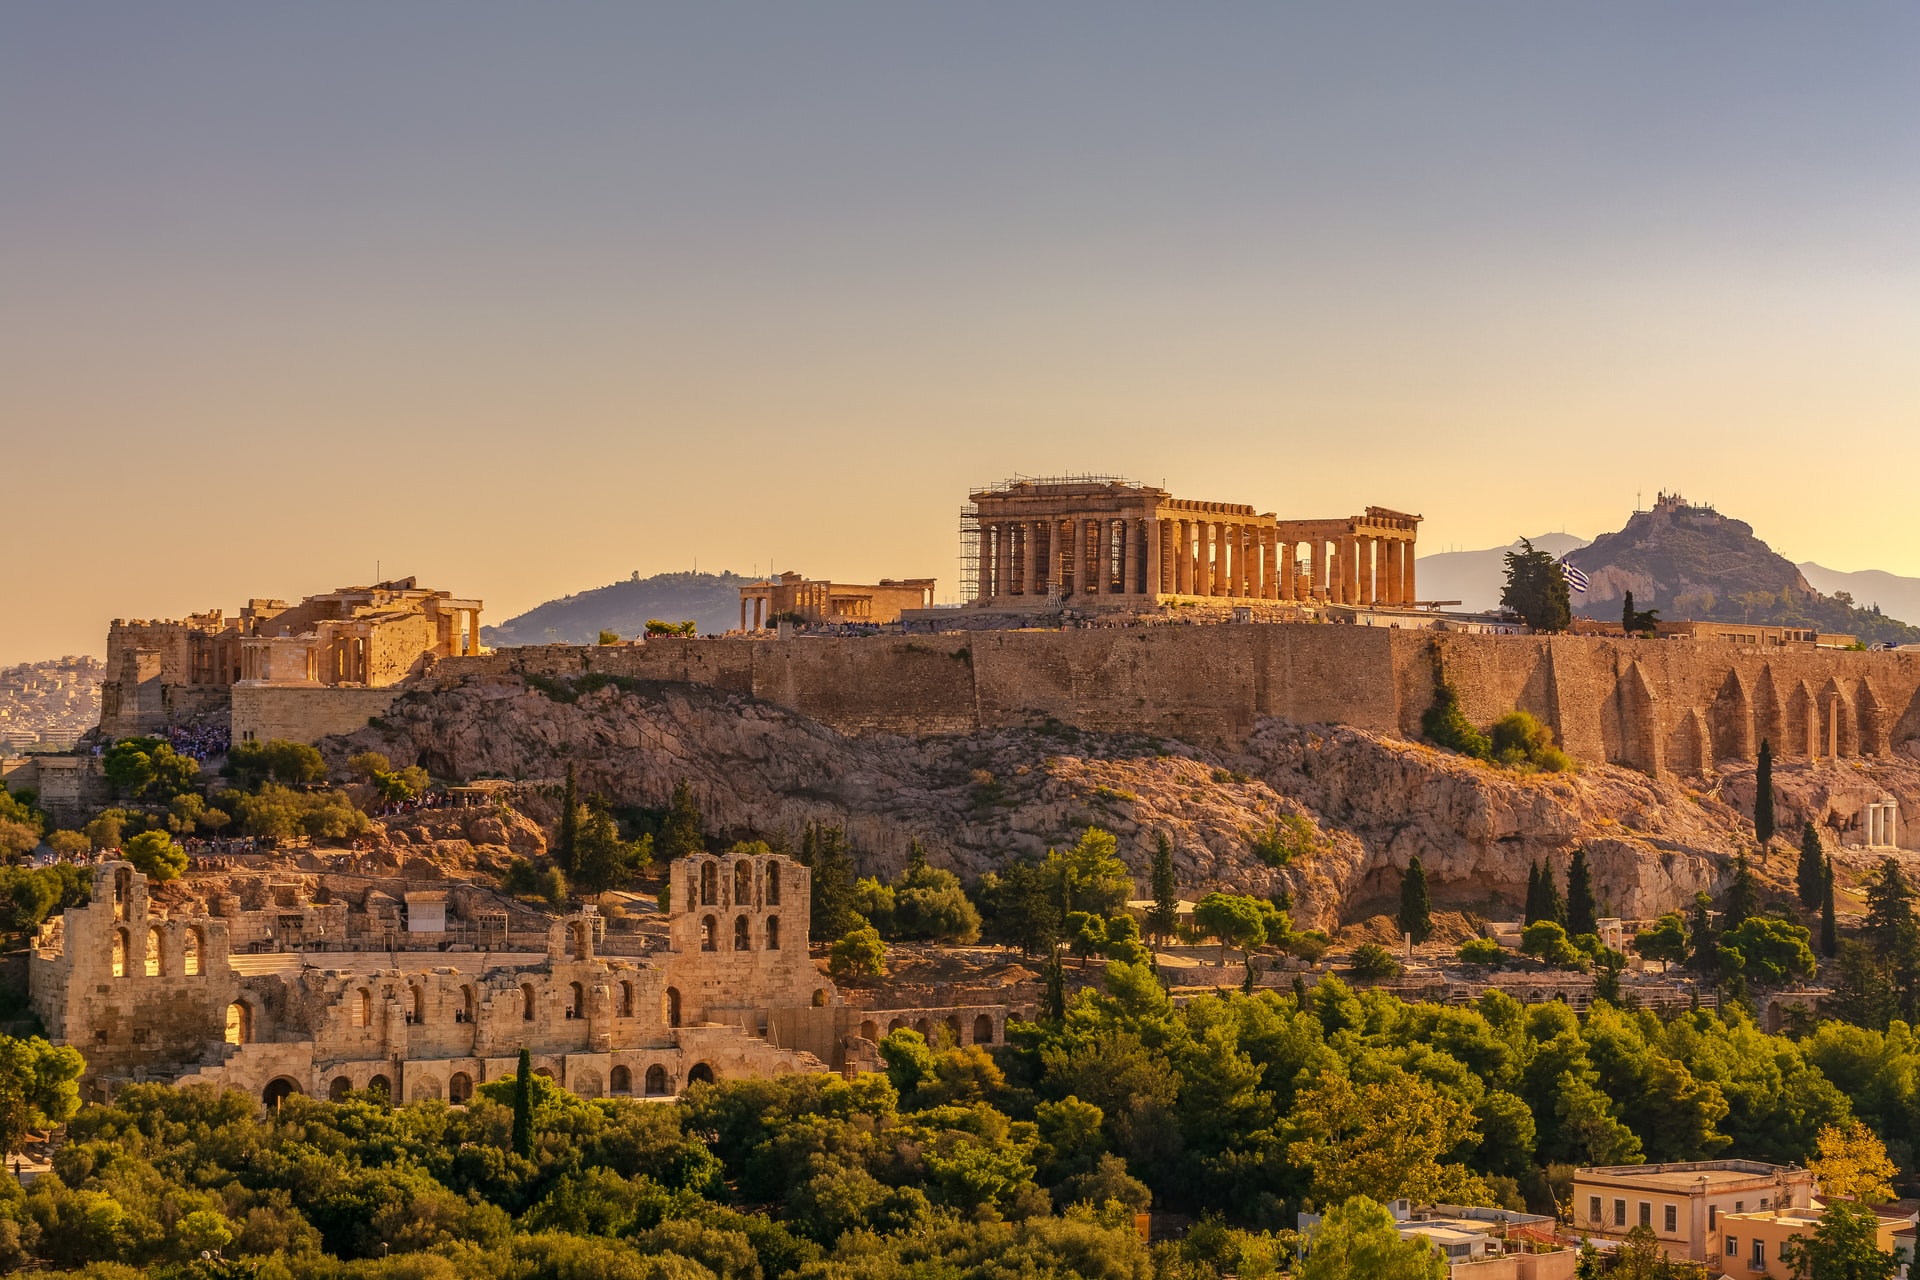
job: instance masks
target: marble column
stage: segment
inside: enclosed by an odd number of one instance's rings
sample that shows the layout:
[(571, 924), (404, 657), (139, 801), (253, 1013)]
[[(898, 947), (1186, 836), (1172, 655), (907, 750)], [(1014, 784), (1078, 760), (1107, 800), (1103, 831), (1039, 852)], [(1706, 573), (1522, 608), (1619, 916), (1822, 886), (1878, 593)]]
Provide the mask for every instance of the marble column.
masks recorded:
[(1134, 546), (1134, 532), (1132, 520), (1122, 518), (1114, 522), (1117, 538), (1119, 572), (1116, 593), (1122, 595), (1134, 594), (1135, 590), (1133, 579), (1137, 568), (1138, 553)]
[(1060, 582), (1062, 541), (1060, 537), (1060, 521), (1056, 518), (1047, 522), (1045, 582), (1043, 584), (1043, 593), (1053, 591)]
[(1344, 564), (1344, 574), (1343, 583), (1346, 603), (1353, 605), (1359, 603), (1359, 538), (1348, 534), (1343, 546)]
[(1226, 523), (1221, 521), (1213, 521), (1210, 526), (1210, 533), (1213, 551), (1210, 578), (1212, 595), (1218, 597), (1226, 595), (1227, 580)]
[(1416, 541), (1410, 538), (1401, 543), (1400, 549), (1405, 603), (1410, 607), (1416, 603), (1417, 598), (1415, 558)]
[(743, 596), (741, 600), (740, 630), (744, 632), (748, 629), (747, 623), (749, 600)]
[(1357, 539), (1356, 559), (1359, 576), (1359, 603), (1372, 607), (1378, 602), (1376, 575), (1376, 555), (1382, 544), (1378, 538), (1370, 536)]
[(1085, 579), (1083, 594), (1099, 594), (1105, 589), (1107, 568), (1103, 543), (1104, 522), (1097, 519), (1089, 519), (1084, 522), (1083, 537)]
[(1279, 583), (1278, 599), (1291, 600), (1295, 598), (1296, 585), (1295, 578), (1295, 548), (1293, 544), (1279, 537), (1276, 530), (1276, 549), (1278, 557)]
[(1385, 579), (1386, 603), (1396, 607), (1404, 604), (1402, 593), (1403, 583), (1401, 549), (1401, 542), (1398, 538), (1385, 543)]
[(1147, 517), (1143, 523), (1143, 534), (1146, 556), (1146, 581), (1148, 595), (1157, 599), (1165, 590), (1162, 579), (1163, 563), (1163, 522), (1156, 517)]
[(1310, 565), (1308, 590), (1305, 599), (1322, 600), (1327, 598), (1326, 588), (1325, 567), (1325, 539), (1316, 536), (1309, 544)]

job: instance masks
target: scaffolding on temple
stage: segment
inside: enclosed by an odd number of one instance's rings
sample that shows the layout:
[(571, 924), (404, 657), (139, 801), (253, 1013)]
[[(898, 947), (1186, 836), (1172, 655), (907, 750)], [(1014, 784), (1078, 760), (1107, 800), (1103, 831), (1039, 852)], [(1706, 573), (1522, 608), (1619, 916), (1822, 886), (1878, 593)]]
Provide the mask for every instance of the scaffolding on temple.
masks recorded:
[[(960, 510), (960, 598), (964, 603), (981, 599), (981, 571), (982, 537), (977, 505), (970, 502)], [(1032, 476), (1019, 475), (970, 489), (971, 495), (1006, 493), (1021, 485), (1040, 490), (1055, 486), (1131, 486), (1136, 483), (1126, 477), (1112, 474), (1085, 473), (1080, 475)], [(1058, 587), (1056, 583), (1052, 590), (1057, 593)]]

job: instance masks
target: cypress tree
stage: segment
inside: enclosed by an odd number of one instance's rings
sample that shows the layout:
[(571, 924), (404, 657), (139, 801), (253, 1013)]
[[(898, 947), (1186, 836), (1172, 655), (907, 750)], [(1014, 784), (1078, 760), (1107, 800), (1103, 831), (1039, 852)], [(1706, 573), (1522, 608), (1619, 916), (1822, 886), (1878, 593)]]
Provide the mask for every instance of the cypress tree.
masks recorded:
[(1804, 824), (1801, 841), (1801, 850), (1797, 870), (1797, 889), (1802, 907), (1813, 909), (1820, 905), (1826, 880), (1826, 863), (1819, 832), (1810, 818)]
[(1583, 847), (1576, 847), (1569, 868), (1565, 921), (1568, 933), (1572, 935), (1597, 933), (1597, 906), (1591, 880), (1590, 870)]
[(1623, 632), (1630, 636), (1635, 633), (1637, 620), (1632, 591), (1627, 591), (1624, 595), (1622, 615)]
[(1773, 839), (1775, 832), (1774, 798), (1772, 780), (1773, 753), (1769, 741), (1762, 739), (1756, 770), (1756, 793), (1754, 803), (1754, 822), (1757, 838), (1764, 849)]
[(1172, 843), (1165, 831), (1157, 834), (1151, 869), (1151, 886), (1154, 903), (1148, 917), (1149, 932), (1163, 943), (1176, 932), (1178, 921), (1178, 904)]
[(1711, 926), (1711, 898), (1705, 892), (1696, 894), (1689, 935), (1689, 943), (1691, 950), (1690, 965), (1697, 970), (1712, 973), (1718, 966), (1717, 951)]
[(1540, 918), (1564, 925), (1568, 922), (1566, 904), (1561, 895), (1549, 858), (1543, 861), (1541, 867), (1541, 903)]
[(1046, 989), (1045, 993), (1046, 1015), (1049, 1020), (1057, 1023), (1064, 1020), (1066, 1000), (1065, 993), (1065, 971), (1060, 956), (1058, 944), (1051, 948), (1045, 975)]
[(1431, 903), (1423, 866), (1417, 854), (1412, 856), (1404, 873), (1400, 889), (1400, 903), (1397, 922), (1402, 933), (1412, 938), (1415, 943), (1424, 942), (1432, 933)]
[(1830, 856), (1825, 859), (1822, 889), (1821, 914), (1819, 937), (1819, 946), (1822, 957), (1832, 958), (1837, 953), (1837, 933), (1834, 900), (1834, 874)]
[(663, 861), (670, 862), (675, 859), (703, 851), (705, 847), (702, 832), (702, 817), (694, 801), (689, 783), (684, 778), (676, 784), (667, 815), (654, 844)]
[(1532, 925), (1540, 920), (1540, 868), (1537, 862), (1530, 861), (1528, 883), (1523, 918), (1523, 925)]
[(1723, 930), (1737, 930), (1744, 922), (1757, 914), (1759, 906), (1759, 890), (1757, 880), (1748, 864), (1744, 851), (1738, 855), (1734, 876), (1728, 888), (1726, 904), (1723, 913)]
[(568, 760), (563, 795), (562, 811), (560, 815), (555, 850), (555, 860), (570, 875), (575, 875), (578, 838), (578, 806), (577, 775), (575, 762)]
[(530, 1051), (524, 1048), (520, 1051), (518, 1069), (513, 1094), (513, 1116), (512, 1137), (513, 1149), (520, 1156), (530, 1159), (532, 1155), (531, 1081), (532, 1077)]

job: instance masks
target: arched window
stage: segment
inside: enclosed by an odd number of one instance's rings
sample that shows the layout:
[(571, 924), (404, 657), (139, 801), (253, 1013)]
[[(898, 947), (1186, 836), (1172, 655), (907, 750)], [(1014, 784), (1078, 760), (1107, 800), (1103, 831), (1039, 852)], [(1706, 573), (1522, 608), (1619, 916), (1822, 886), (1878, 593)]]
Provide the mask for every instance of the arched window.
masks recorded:
[(677, 1028), (681, 1026), (682, 1013), (681, 1008), (681, 996), (677, 988), (668, 987), (665, 993), (665, 1014), (667, 1025), (671, 1028)]
[(620, 985), (620, 994), (619, 1017), (632, 1017), (634, 1013), (634, 987), (632, 981), (622, 981)]
[(631, 1094), (632, 1090), (631, 1070), (623, 1065), (617, 1065), (611, 1068), (609, 1075), (609, 1090), (612, 1094), (619, 1095)]
[(129, 941), (127, 931), (123, 929), (114, 929), (112, 940), (111, 975), (116, 978), (126, 976)]
[(957, 1015), (949, 1015), (945, 1021), (945, 1032), (944, 1036), (952, 1046), (959, 1046), (961, 1033), (961, 1021)]
[(121, 867), (115, 870), (114, 887), (115, 919), (125, 919), (126, 908), (131, 895), (132, 873), (128, 867)]
[(278, 1077), (271, 1081), (263, 1091), (263, 1102), (269, 1112), (277, 1112), (288, 1097), (300, 1091), (297, 1085), (287, 1077)]
[(780, 922), (778, 916), (769, 916), (766, 921), (766, 950), (780, 950)]
[(471, 1023), (475, 1020), (474, 993), (472, 986), (463, 985), (460, 990), (460, 1000), (455, 1010), (454, 1019), (456, 1023)]
[(914, 1030), (924, 1038), (930, 1038), (930, 1024), (927, 1018), (923, 1017), (916, 1020), (914, 1024)]
[(736, 918), (734, 929), (734, 951), (746, 951), (751, 949), (750, 934), (750, 924), (747, 916), (741, 915)]
[(163, 976), (163, 939), (161, 930), (155, 926), (149, 928), (147, 932), (145, 963), (145, 976)]
[(717, 950), (717, 920), (710, 915), (702, 918), (700, 949), (704, 952), (712, 952)]
[(713, 1070), (708, 1064), (698, 1063), (691, 1068), (688, 1073), (688, 1083), (714, 1083), (715, 1077)]
[(568, 1019), (581, 1019), (584, 1015), (584, 991), (581, 983), (575, 981), (569, 985), (569, 1003), (564, 1016)]
[(876, 1023), (872, 1020), (866, 1020), (861, 1023), (859, 1031), (860, 1037), (870, 1041), (878, 1041), (878, 1029)]
[(535, 1017), (535, 994), (534, 987), (530, 984), (523, 984), (521, 990), (523, 998), (523, 1021), (533, 1021)]
[(701, 864), (700, 875), (700, 897), (701, 905), (715, 905), (717, 898), (717, 864), (711, 861), (706, 861)]
[(204, 970), (204, 935), (199, 927), (195, 926), (187, 929), (184, 940), (182, 969), (185, 976), (200, 976)]
[(357, 993), (353, 1008), (353, 1025), (359, 1027), (369, 1027), (372, 1022), (372, 993), (366, 988), (360, 988)]
[(251, 1007), (242, 1001), (235, 1001), (227, 1007), (226, 1016), (225, 1039), (228, 1044), (243, 1045), (253, 1041), (253, 1020)]
[(352, 1090), (352, 1082), (349, 1077), (342, 1075), (334, 1078), (329, 1084), (328, 1093), (329, 1100), (336, 1103), (344, 1101)]
[(644, 1079), (644, 1088), (647, 1096), (665, 1096), (668, 1092), (668, 1078), (665, 1068), (658, 1063), (647, 1068)]
[(746, 859), (736, 862), (734, 869), (734, 889), (733, 899), (736, 905), (746, 905), (752, 901), (752, 863)]
[(889, 1021), (887, 1030), (889, 1034), (895, 1031), (907, 1028), (907, 1022), (901, 1018), (895, 1018)]
[(405, 1021), (411, 1025), (419, 1025), (424, 1023), (424, 994), (420, 986), (409, 984), (409, 1001)]
[(770, 860), (767, 864), (765, 875), (765, 899), (767, 906), (780, 906), (780, 867), (778, 862)]
[(573, 957), (577, 961), (587, 961), (590, 957), (590, 945), (591, 937), (588, 925), (583, 922), (576, 922), (571, 926)]
[(449, 1103), (464, 1105), (471, 1100), (473, 1090), (473, 1083), (470, 1076), (463, 1072), (456, 1072), (449, 1079), (447, 1093)]
[(980, 1014), (974, 1021), (973, 1038), (974, 1044), (989, 1044), (993, 1042), (994, 1030), (992, 1018), (986, 1014)]
[(376, 1074), (369, 1079), (366, 1091), (377, 1099), (384, 1100), (391, 1097), (391, 1084), (388, 1078), (383, 1074)]

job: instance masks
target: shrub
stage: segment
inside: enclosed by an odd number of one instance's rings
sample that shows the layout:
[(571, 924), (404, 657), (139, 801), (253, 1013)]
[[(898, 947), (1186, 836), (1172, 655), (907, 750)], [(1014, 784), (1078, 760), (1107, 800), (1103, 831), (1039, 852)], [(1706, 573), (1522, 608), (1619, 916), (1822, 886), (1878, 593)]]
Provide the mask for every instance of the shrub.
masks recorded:
[(1527, 712), (1516, 710), (1497, 720), (1490, 730), (1490, 746), (1493, 760), (1505, 767), (1550, 772), (1561, 772), (1572, 768), (1572, 761), (1554, 744), (1552, 730)]
[(1366, 980), (1377, 980), (1397, 976), (1403, 968), (1392, 953), (1379, 944), (1368, 943), (1356, 948), (1350, 962), (1350, 969), (1355, 977)]
[(835, 979), (855, 979), (863, 977), (878, 977), (884, 975), (885, 947), (877, 930), (868, 925), (850, 931), (831, 945), (829, 957), (829, 972)]
[(1434, 699), (1422, 717), (1422, 733), (1430, 741), (1441, 747), (1477, 759), (1487, 760), (1492, 752), (1489, 740), (1473, 726), (1460, 706), (1457, 692), (1446, 678), (1437, 646), (1433, 658)]
[(1551, 967), (1564, 968), (1584, 968), (1587, 958), (1570, 941), (1563, 926), (1552, 920), (1541, 920), (1527, 926), (1523, 932), (1520, 950), (1524, 954), (1538, 958)]
[(124, 853), (137, 870), (156, 883), (163, 883), (174, 879), (187, 868), (188, 858), (183, 848), (174, 843), (171, 835), (163, 830), (151, 830), (132, 837), (125, 842)]
[(1476, 938), (1462, 944), (1457, 951), (1457, 959), (1463, 963), (1488, 965), (1498, 967), (1504, 963), (1506, 952), (1496, 940), (1489, 938)]
[(1303, 815), (1292, 814), (1282, 816), (1263, 831), (1249, 836), (1249, 850), (1265, 864), (1277, 868), (1287, 866), (1297, 858), (1305, 858), (1320, 846), (1320, 838), (1312, 822)]

